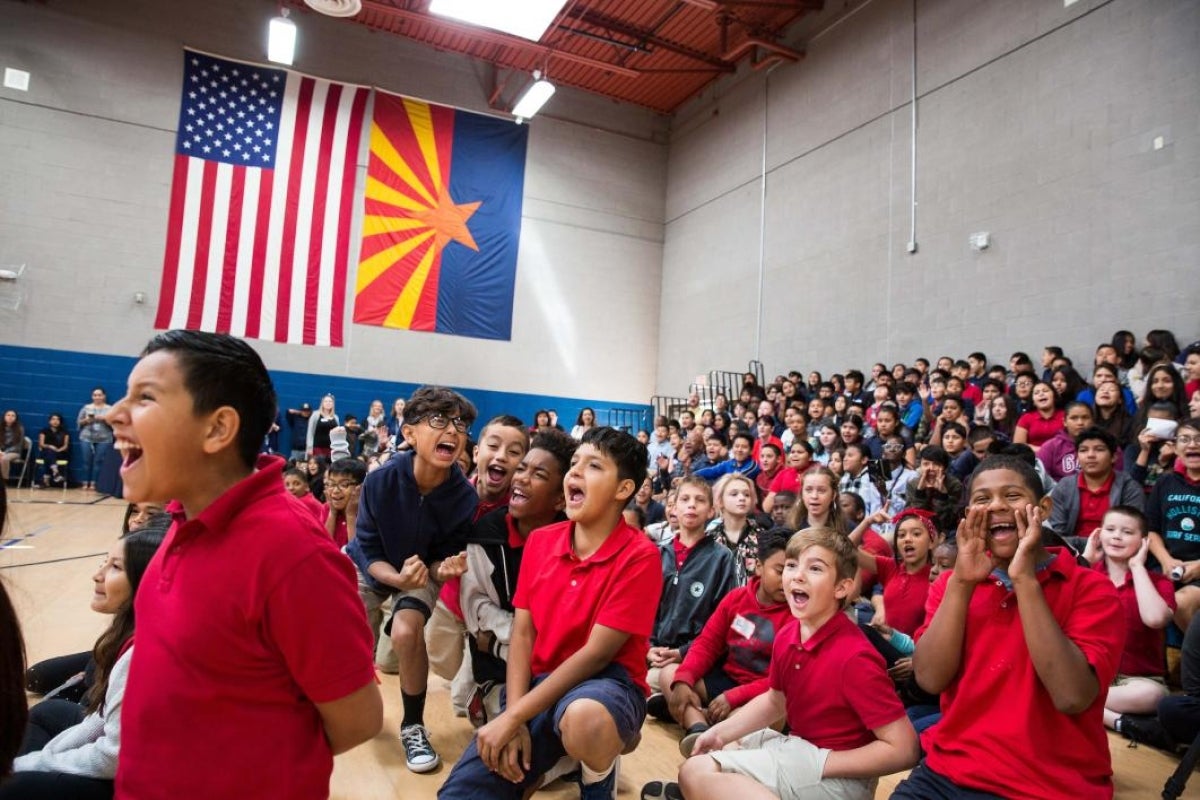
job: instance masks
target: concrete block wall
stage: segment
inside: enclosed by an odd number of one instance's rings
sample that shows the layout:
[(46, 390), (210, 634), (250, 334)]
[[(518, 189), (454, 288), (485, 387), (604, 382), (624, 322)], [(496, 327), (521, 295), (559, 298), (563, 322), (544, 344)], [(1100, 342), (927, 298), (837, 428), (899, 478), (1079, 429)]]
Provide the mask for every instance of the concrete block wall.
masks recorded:
[[(184, 45), (233, 58), (263, 62), (266, 25), (278, 6), (266, 0), (215, 0), (203, 3), (165, 3), (158, 0), (52, 0), (36, 3), (0, 0), (0, 64), (32, 73), (29, 92), (0, 89), (0, 263), (28, 263), (20, 288), (26, 298), (18, 312), (0, 311), (0, 343), (86, 354), (133, 355), (151, 337), (161, 273)], [(529, 396), (536, 407), (540, 397), (574, 398), (578, 404), (644, 404), (655, 388), (666, 172), (665, 117), (562, 88), (531, 127), (511, 342), (497, 342), (349, 324), (352, 296), (347, 298), (347, 347), (335, 350), (253, 342), (272, 370), (409, 384), (435, 382)], [(371, 85), (441, 103), (485, 112), (491, 77), (475, 62), (314, 13), (294, 12), (300, 30), (295, 69), (328, 78)], [(595, 335), (615, 328), (640, 346), (611, 346)], [(0, 398), (22, 379), (0, 376)], [(358, 185), (365, 181), (366, 148), (359, 154)], [(135, 291), (149, 296), (144, 306), (134, 303)]]
[[(1065, 9), (1061, 0), (877, 0), (833, 5), (796, 37), (808, 47), (806, 60), (759, 75), (741, 73), (675, 115), (669, 160), (658, 388), (676, 394), (699, 372), (760, 357), (769, 376), (794, 368), (832, 370), (980, 349), (1001, 363), (1016, 349), (1036, 355), (1045, 344), (1059, 344), (1086, 366), (1096, 345), (1118, 329), (1172, 328), (1183, 342), (1200, 335), (1200, 3), (1163, 0), (1085, 0)], [(911, 96), (915, 8), (918, 99), (916, 253), (910, 255)], [(991, 233), (991, 248), (974, 253), (967, 238), (979, 230)], [(761, 228), (757, 219), (764, 145), (766, 210)], [(670, 335), (683, 324), (692, 332), (686, 339)], [(758, 315), (760, 236), (762, 313)], [(736, 315), (744, 325), (719, 324)]]

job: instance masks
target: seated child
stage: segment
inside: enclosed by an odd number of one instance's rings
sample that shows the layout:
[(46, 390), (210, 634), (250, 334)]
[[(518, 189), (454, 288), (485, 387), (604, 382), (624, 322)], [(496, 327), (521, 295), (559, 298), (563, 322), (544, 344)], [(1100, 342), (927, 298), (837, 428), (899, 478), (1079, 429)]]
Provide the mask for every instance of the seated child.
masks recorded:
[(477, 728), (500, 713), (500, 692), (505, 680), (514, 613), (513, 604), (525, 542), (534, 530), (560, 520), (564, 506), (563, 481), (577, 442), (564, 433), (551, 429), (533, 435), (530, 447), (513, 474), (508, 507), (489, 512), (475, 523), (467, 541), (467, 572), (462, 576), (461, 594), (474, 687), (468, 706), (470, 720)]
[[(708, 534), (734, 554), (736, 566), (735, 585), (743, 585), (754, 572), (757, 556), (757, 537), (762, 528), (753, 513), (756, 505), (756, 496), (754, 484), (748, 477), (738, 474), (730, 474), (719, 479), (713, 488), (710, 503), (715, 499), (717, 517), (708, 527)], [(698, 625), (702, 625), (704, 620), (699, 620)]]
[[(647, 657), (650, 670), (648, 681), (653, 690), (662, 688), (660, 673), (667, 666), (680, 663), (707, 620), (725, 596), (737, 585), (738, 563), (733, 551), (723, 545), (717, 537), (706, 532), (706, 526), (712, 515), (712, 489), (701, 478), (689, 477), (683, 480), (677, 489), (674, 510), (680, 528), (674, 539), (659, 546), (663, 582)], [(665, 698), (651, 701), (650, 714), (669, 721)], [(733, 482), (750, 492), (749, 481), (741, 476), (726, 476), (721, 482)]]
[(358, 568), (358, 587), (372, 631), (378, 631), (383, 602), (392, 599), (392, 614), (384, 627), (398, 660), (403, 713), (400, 734), (409, 770), (427, 773), (441, 764), (423, 722), (429, 667), (424, 628), (433, 611), (441, 584), (465, 570), (465, 539), (478, 503), (478, 495), (458, 467), (458, 459), (467, 442), (467, 433), (478, 412), (469, 400), (449, 388), (426, 386), (415, 391), (405, 407), (402, 434), (411, 449), (392, 458), (385, 465), (368, 474), (361, 491), (355, 536), (345, 550)]
[(325, 486), (327, 501), (323, 507), (320, 519), (337, 547), (347, 546), (350, 537), (356, 529), (356, 525), (361, 487), (366, 477), (367, 469), (364, 463), (356, 459), (342, 459), (331, 463), (326, 473)]
[(847, 445), (843, 457), (843, 466), (844, 472), (839, 482), (839, 492), (844, 493), (852, 493), (861, 498), (865, 506), (865, 514), (869, 516), (873, 514), (883, 506), (883, 499), (878, 488), (873, 481), (868, 468), (870, 456), (870, 451), (866, 444), (860, 442)]
[(913, 665), (918, 684), (927, 692), (941, 695), (942, 720), (922, 736), (926, 757), (897, 788), (893, 798), (955, 797), (967, 792), (1036, 798), (1113, 797), (1111, 758), (1102, 720), (1105, 690), (1115, 678), (1124, 640), (1124, 626), (1111, 624), (1118, 596), (1110, 581), (1095, 571), (1079, 566), (1068, 550), (1043, 546), (1041, 521), (1050, 504), (1036, 470), (1017, 456), (997, 455), (986, 458), (971, 477), (966, 517), (957, 531), (958, 557), (953, 571), (943, 572), (929, 590), (925, 624), (918, 630)]
[(1123, 733), (1122, 714), (1154, 714), (1162, 697), (1167, 697), (1164, 629), (1171, 623), (1175, 602), (1171, 579), (1161, 574), (1148, 572), (1146, 566), (1149, 548), (1146, 518), (1138, 508), (1120, 505), (1109, 508), (1100, 525), (1088, 539), (1083, 557), (1098, 571), (1107, 575), (1117, 590), (1127, 634), (1119, 671), (1105, 701), (1104, 722), (1106, 726)]
[(1086, 429), (1092, 425), (1094, 420), (1091, 408), (1085, 403), (1074, 401), (1067, 403), (1064, 410), (1063, 427), (1038, 450), (1038, 458), (1053, 481), (1059, 482), (1066, 476), (1075, 474), (1078, 469), (1078, 461), (1076, 447), (1076, 439)]
[(305, 511), (313, 516), (316, 520), (321, 521), (324, 515), (324, 505), (313, 496), (310, 490), (309, 485), (304, 475), (299, 469), (291, 468), (284, 471), (283, 478), (285, 489), (300, 502)]
[(787, 527), (787, 522), (793, 508), (796, 504), (798, 500), (797, 493), (790, 490), (785, 490), (775, 493), (770, 513), (771, 519), (774, 526), (783, 527)]
[(1200, 518), (1196, 511), (1200, 506), (1200, 418), (1194, 417), (1180, 422), (1175, 439), (1176, 458), (1183, 468), (1164, 471), (1155, 484), (1145, 506), (1150, 532), (1150, 550), (1161, 566), (1163, 572), (1175, 580), (1177, 608), (1174, 621), (1185, 632), (1200, 606), (1200, 532), (1197, 528)]
[[(688, 800), (720, 800), (777, 796), (785, 800), (815, 796), (810, 790), (819, 785), (823, 796), (862, 800), (873, 798), (877, 777), (910, 767), (919, 757), (917, 737), (886, 674), (882, 660), (844, 611), (853, 591), (856, 551), (845, 536), (824, 527), (796, 533), (788, 543), (783, 578), (785, 595), (794, 619), (775, 638), (769, 670), (769, 689), (733, 715), (701, 734), (695, 741), (693, 755), (680, 767), (680, 788)], [(770, 728), (785, 717), (791, 734), (783, 735)]]
[(688, 732), (679, 746), (686, 758), (699, 734), (768, 689), (767, 673), (775, 636), (792, 618), (783, 590), (782, 577), (786, 546), (792, 530), (780, 527), (760, 534), (757, 573), (747, 585), (735, 589), (725, 596), (680, 664), (663, 667), (659, 684), (667, 697), (670, 716)]
[(646, 535), (625, 525), (621, 513), (646, 473), (647, 448), (627, 433), (603, 426), (585, 432), (563, 483), (568, 521), (536, 530), (526, 542), (514, 602), (515, 611), (508, 656), (504, 711), (480, 729), (437, 794), (445, 800), (518, 799), (539, 784), (544, 773), (566, 755), (580, 762), (581, 799), (610, 798), (615, 794), (618, 755), (640, 735), (647, 693), (645, 656), (654, 620), (654, 600), (661, 592), (662, 571), (657, 551)]
[(711, 466), (700, 469), (693, 469), (692, 474), (711, 483), (723, 476), (732, 473), (745, 474), (752, 482), (760, 472), (758, 462), (752, 457), (755, 438), (750, 434), (743, 431), (732, 436), (728, 459)]
[(1057, 534), (1064, 537), (1076, 537), (1082, 542), (1100, 527), (1104, 515), (1111, 506), (1126, 505), (1142, 510), (1145, 500), (1145, 494), (1140, 484), (1127, 474), (1115, 471), (1114, 460), (1118, 445), (1112, 434), (1098, 427), (1089, 427), (1079, 434), (1076, 441), (1078, 473), (1060, 480), (1051, 492), (1052, 507), (1047, 524)]

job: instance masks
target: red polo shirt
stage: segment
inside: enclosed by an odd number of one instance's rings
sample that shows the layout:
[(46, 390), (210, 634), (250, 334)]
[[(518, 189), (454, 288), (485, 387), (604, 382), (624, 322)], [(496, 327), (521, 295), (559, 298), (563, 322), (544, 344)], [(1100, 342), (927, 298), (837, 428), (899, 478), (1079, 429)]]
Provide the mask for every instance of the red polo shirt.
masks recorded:
[(279, 478), (283, 459), (269, 456), (259, 458), (256, 472), (229, 489), (195, 518), (187, 521), (178, 502), (168, 506), (176, 521), (144, 574), (136, 600), (137, 638), (122, 714), (124, 721), (116, 785), (117, 798), (328, 798), (333, 760), (316, 705), (341, 699), (374, 681), (372, 634), (365, 622), (353, 564), (337, 550), (319, 524), (285, 491)]
[[(1127, 633), (1124, 650), (1118, 672), (1123, 675), (1164, 677), (1166, 673), (1165, 652), (1165, 629), (1150, 628), (1142, 620), (1138, 605), (1132, 572), (1127, 570), (1123, 584), (1116, 588), (1121, 604)], [(1159, 573), (1148, 573), (1156, 591), (1173, 611), (1177, 608), (1173, 583), (1168, 577)], [(1093, 567), (1108, 579), (1107, 564), (1103, 559)]]
[(334, 529), (332, 539), (335, 545), (340, 548), (346, 546), (349, 540), (349, 533), (345, 511), (339, 512), (332, 510), (327, 504), (322, 506), (322, 515), (319, 521), (323, 528), (327, 523), (330, 514), (336, 514)]
[(774, 493), (778, 493), (782, 491), (788, 491), (799, 495), (800, 487), (800, 473), (796, 470), (790, 467), (785, 467), (776, 474), (769, 487), (769, 492)]
[(1050, 418), (1045, 418), (1036, 410), (1022, 415), (1017, 422), (1017, 427), (1026, 429), (1028, 433), (1027, 442), (1030, 446), (1039, 447), (1057, 434), (1064, 427), (1064, 414), (1062, 410), (1056, 410)]
[(923, 624), (925, 617), (925, 606), (930, 584), (929, 579), (930, 565), (926, 565), (916, 572), (911, 574), (893, 558), (876, 556), (876, 578), (884, 588), (883, 595), (886, 622), (891, 627), (911, 636)]
[(305, 510), (309, 513), (319, 522), (323, 522), (325, 514), (325, 505), (318, 500), (311, 492), (308, 492), (297, 499)]
[[(1057, 711), (1031, 660), (1014, 594), (994, 577), (975, 586), (968, 608), (960, 670), (941, 697), (942, 720), (921, 737), (928, 767), (959, 786), (1000, 795), (1057, 800), (1064, 798), (1112, 798), (1113, 792), (1111, 760), (1102, 715), (1107, 688), (1116, 675), (1125, 637), (1116, 590), (1105, 576), (1078, 565), (1064, 549), (1048, 548), (1057, 558), (1036, 574), (1051, 613), (1066, 636), (1079, 648), (1096, 675), (1100, 690), (1092, 704), (1083, 712), (1071, 716)], [(929, 589), (926, 618), (931, 621), (941, 602), (952, 570), (944, 572)], [(917, 631), (918, 642), (929, 624)]]
[(905, 710), (886, 671), (885, 662), (858, 628), (844, 613), (838, 612), (805, 642), (799, 642), (799, 622), (789, 623), (776, 637), (769, 670), (769, 687), (785, 693), (787, 718), (791, 734), (799, 736), (820, 748), (843, 751), (857, 748), (876, 740), (872, 731), (903, 717)]
[(1079, 502), (1078, 518), (1073, 535), (1086, 538), (1097, 528), (1101, 525), (1103, 518), (1110, 506), (1110, 496), (1111, 488), (1115, 478), (1115, 473), (1110, 472), (1109, 476), (1097, 490), (1093, 491), (1088, 486), (1082, 471), (1077, 474), (1077, 482)]
[(621, 520), (598, 550), (586, 559), (579, 559), (572, 549), (574, 522), (560, 522), (532, 531), (525, 545), (513, 606), (529, 610), (536, 633), (530, 667), (535, 676), (551, 672), (585, 645), (594, 625), (602, 625), (630, 634), (612, 661), (624, 667), (634, 682), (648, 695), (646, 658), (663, 580), (659, 551), (644, 534)]

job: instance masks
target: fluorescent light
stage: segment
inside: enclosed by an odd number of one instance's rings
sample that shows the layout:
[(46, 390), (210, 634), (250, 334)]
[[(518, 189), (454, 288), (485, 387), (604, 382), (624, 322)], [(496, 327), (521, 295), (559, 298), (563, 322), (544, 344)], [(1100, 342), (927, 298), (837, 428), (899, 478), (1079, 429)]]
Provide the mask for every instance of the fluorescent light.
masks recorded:
[(268, 61), (292, 66), (293, 62), (297, 32), (295, 24), (286, 17), (287, 10), (283, 9), (284, 16), (271, 19), (269, 25), (268, 50)]
[(512, 112), (518, 124), (534, 116), (555, 92), (555, 86), (547, 80), (539, 77), (526, 90), (517, 102)]
[(475, 25), (500, 31), (533, 41), (539, 41), (565, 4), (565, 0), (517, 0), (513, 2), (501, 2), (497, 0), (431, 0), (429, 7), (431, 13), (452, 18)]

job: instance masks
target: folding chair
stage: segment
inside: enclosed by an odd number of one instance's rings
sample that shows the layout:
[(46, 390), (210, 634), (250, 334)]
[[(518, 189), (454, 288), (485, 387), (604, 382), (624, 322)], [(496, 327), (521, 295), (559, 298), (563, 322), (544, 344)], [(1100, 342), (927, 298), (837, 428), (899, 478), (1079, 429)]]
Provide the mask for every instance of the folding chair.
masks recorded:
[(23, 440), (22, 450), (20, 458), (13, 461), (10, 466), (9, 479), (11, 482), (13, 475), (12, 470), (19, 462), (21, 469), (17, 479), (16, 487), (19, 488), (24, 485), (29, 485), (25, 482), (28, 477), (32, 453), (32, 449), (33, 445), (30, 437), (26, 436)]
[[(69, 484), (69, 476), (67, 471), (69, 466), (69, 458), (58, 458), (53, 463), (54, 467), (58, 470), (62, 478), (61, 492), (59, 502), (64, 502)], [(30, 485), (30, 493), (34, 487), (35, 489), (38, 473), (45, 474), (46, 458), (44, 453), (40, 453), (38, 458), (35, 461), (37, 468), (34, 478)], [(45, 488), (49, 488), (48, 484)]]

